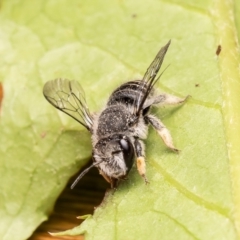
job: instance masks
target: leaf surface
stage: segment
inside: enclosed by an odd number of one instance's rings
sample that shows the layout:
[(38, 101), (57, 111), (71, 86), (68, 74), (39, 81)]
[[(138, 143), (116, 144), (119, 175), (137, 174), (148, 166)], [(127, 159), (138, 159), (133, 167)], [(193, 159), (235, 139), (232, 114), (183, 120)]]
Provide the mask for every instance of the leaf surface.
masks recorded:
[[(0, 50), (1, 56), (0, 73), (3, 90), (3, 100), (1, 105), (0, 138), (1, 159), (0, 164), (1, 187), (0, 200), (0, 239), (26, 239), (31, 233), (49, 214), (57, 197), (65, 186), (67, 181), (89, 158), (91, 154), (90, 137), (85, 129), (66, 116), (53, 109), (42, 96), (42, 87), (46, 81), (60, 77), (78, 80), (85, 89), (90, 109), (97, 112), (103, 108), (108, 96), (120, 83), (141, 77), (159, 49), (171, 38), (172, 43), (165, 59), (164, 66), (171, 65), (162, 77), (157, 87), (161, 91), (183, 97), (191, 94), (191, 99), (183, 106), (155, 110), (155, 114), (160, 118), (171, 132), (175, 144), (181, 151), (179, 155), (173, 153), (166, 148), (157, 134), (151, 128), (146, 143), (147, 173), (150, 184), (146, 186), (134, 166), (127, 179), (115, 192), (108, 192), (101, 206), (97, 208), (93, 216), (86, 219), (83, 224), (76, 228), (60, 234), (77, 234), (84, 233), (87, 239), (238, 239), (240, 235), (240, 201), (239, 142), (240, 120), (239, 47), (240, 5), (238, 1), (232, 2), (225, 0), (208, 0), (195, 2), (188, 0), (156, 1), (113, 1), (109, 2), (104, 0), (83, 2), (75, 1), (3, 1), (1, 8), (0, 26)], [(222, 49), (219, 56), (215, 55), (219, 44)]]

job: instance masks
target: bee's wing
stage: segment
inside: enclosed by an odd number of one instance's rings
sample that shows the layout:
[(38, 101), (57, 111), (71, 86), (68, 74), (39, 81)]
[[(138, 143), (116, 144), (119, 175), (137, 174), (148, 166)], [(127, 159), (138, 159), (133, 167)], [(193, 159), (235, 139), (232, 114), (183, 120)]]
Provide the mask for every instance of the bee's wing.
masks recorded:
[(71, 81), (64, 79), (57, 79), (55, 80), (49, 81), (45, 84), (43, 89), (43, 93), (46, 99), (55, 107), (73, 118), (88, 129), (91, 132), (93, 122), (92, 121), (92, 117), (87, 106), (83, 89), (77, 81)]
[(160, 69), (164, 59), (166, 53), (171, 42), (171, 40), (163, 47), (162, 47), (158, 53), (153, 61), (148, 68), (144, 76), (139, 85), (139, 95), (135, 103), (134, 109), (136, 116), (139, 116), (144, 104), (152, 89), (155, 84), (159, 79), (163, 73), (162, 73), (156, 78), (157, 75)]

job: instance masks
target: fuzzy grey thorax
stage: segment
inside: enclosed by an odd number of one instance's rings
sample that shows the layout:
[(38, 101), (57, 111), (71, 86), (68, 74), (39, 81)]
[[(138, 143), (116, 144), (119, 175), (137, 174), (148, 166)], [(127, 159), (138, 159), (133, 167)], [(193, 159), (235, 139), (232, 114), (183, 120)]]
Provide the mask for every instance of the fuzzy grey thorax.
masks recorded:
[(116, 105), (110, 106), (105, 109), (100, 115), (98, 119), (98, 124), (97, 131), (96, 133), (98, 137), (102, 137), (116, 133), (128, 131), (129, 129), (128, 125), (131, 115), (127, 108), (123, 105), (122, 104), (118, 104)]

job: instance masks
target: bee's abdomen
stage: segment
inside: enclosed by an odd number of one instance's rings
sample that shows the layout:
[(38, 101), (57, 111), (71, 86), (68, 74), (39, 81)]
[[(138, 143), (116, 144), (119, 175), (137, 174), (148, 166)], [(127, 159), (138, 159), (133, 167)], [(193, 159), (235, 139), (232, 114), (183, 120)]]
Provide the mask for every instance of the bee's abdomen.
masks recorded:
[(142, 92), (142, 97), (146, 92), (146, 85), (144, 85), (143, 86), (142, 81), (138, 80), (134, 81), (127, 82), (123, 84), (114, 91), (110, 97), (108, 102), (107, 105), (109, 106), (119, 104), (119, 103), (124, 104), (128, 106), (130, 105), (131, 106), (135, 104), (136, 104), (137, 101), (139, 101), (140, 92)]

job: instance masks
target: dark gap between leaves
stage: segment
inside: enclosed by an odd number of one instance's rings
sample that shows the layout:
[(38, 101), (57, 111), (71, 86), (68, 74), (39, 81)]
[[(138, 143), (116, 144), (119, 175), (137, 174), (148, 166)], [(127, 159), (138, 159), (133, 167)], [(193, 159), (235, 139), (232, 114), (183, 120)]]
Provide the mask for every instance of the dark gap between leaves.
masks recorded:
[(100, 205), (104, 197), (106, 191), (110, 186), (103, 178), (99, 173), (97, 168), (92, 168), (79, 182), (73, 190), (69, 189), (71, 185), (79, 173), (78, 173), (70, 179), (67, 185), (59, 197), (56, 203), (53, 211), (50, 216), (48, 221), (44, 222), (40, 225), (29, 239), (30, 240), (54, 240), (58, 239), (67, 240), (82, 240), (85, 238), (82, 236), (78, 236), (54, 237), (48, 234), (48, 232), (55, 232), (67, 230), (80, 225), (83, 220), (77, 219), (75, 217), (89, 214), (93, 214), (94, 208)]

